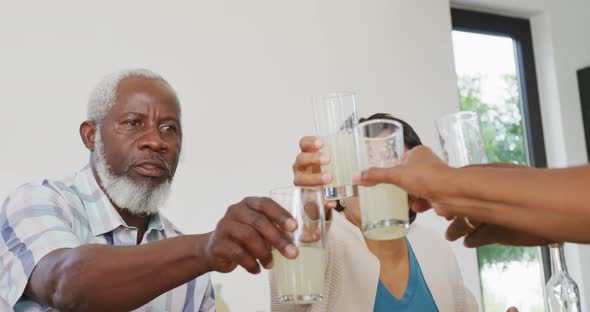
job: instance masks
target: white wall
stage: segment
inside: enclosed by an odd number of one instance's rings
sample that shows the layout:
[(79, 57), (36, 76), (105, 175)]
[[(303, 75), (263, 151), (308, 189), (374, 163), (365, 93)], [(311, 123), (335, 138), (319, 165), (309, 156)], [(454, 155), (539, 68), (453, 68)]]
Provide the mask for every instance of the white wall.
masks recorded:
[[(549, 167), (561, 167), (584, 164), (587, 160), (576, 70), (590, 66), (590, 38), (588, 34), (590, 27), (590, 2), (583, 0), (556, 1), (548, 0), (461, 0), (452, 2), (459, 6), (531, 19), (531, 23), (540, 96), (545, 142)], [(586, 245), (567, 244), (566, 249), (566, 258), (570, 272), (579, 285), (584, 310), (590, 310), (590, 271), (586, 269), (590, 259), (590, 247)]]
[[(87, 96), (94, 83), (103, 75), (122, 68), (146, 67), (162, 73), (178, 91), (183, 106), (184, 152), (166, 214), (188, 233), (210, 231), (229, 205), (248, 195), (267, 195), (270, 188), (292, 183), (290, 166), (295, 157), (299, 137), (313, 132), (310, 108), (310, 96), (337, 90), (355, 90), (359, 92), (361, 113), (365, 115), (379, 111), (392, 112), (413, 124), (426, 144), (438, 147), (432, 121), (439, 116), (457, 109), (458, 101), (452, 54), (449, 3), (436, 0), (345, 0), (157, 1), (123, 1), (79, 2), (61, 0), (35, 3), (0, 1), (0, 141), (3, 145), (0, 167), (0, 196), (4, 197), (18, 185), (34, 178), (57, 177), (82, 167), (88, 156), (77, 135), (78, 124), (84, 119)], [(572, 12), (548, 1), (495, 1), (511, 10), (510, 2), (524, 2), (519, 12), (539, 11), (532, 21), (547, 29), (548, 66), (537, 57), (537, 63), (551, 68), (540, 68), (540, 90), (556, 90), (542, 95), (547, 144), (553, 166), (583, 162), (583, 143), (573, 69), (590, 62), (588, 45), (569, 33), (579, 23), (579, 34), (588, 27), (588, 7), (582, 0), (573, 2)], [(214, 274), (214, 281), (224, 283), (223, 296), (234, 311), (268, 311), (268, 289), (265, 274), (253, 277), (240, 270), (229, 274)], [(466, 281), (475, 294), (479, 294), (475, 252), (454, 244)], [(418, 218), (442, 233), (446, 222), (427, 214)], [(567, 14), (580, 14), (579, 22), (570, 21)], [(540, 35), (534, 31), (535, 46)]]
[[(0, 36), (2, 43), (0, 62), (0, 114), (2, 120), (0, 140), (4, 145), (0, 167), (0, 195), (4, 196), (18, 185), (30, 179), (59, 175), (79, 169), (88, 156), (77, 135), (78, 124), (84, 119), (86, 98), (93, 84), (106, 73), (128, 67), (146, 67), (162, 73), (176, 88), (182, 101), (185, 136), (184, 153), (167, 214), (188, 233), (210, 231), (229, 205), (248, 195), (267, 195), (270, 188), (292, 183), (290, 166), (297, 152), (297, 141), (301, 136), (313, 133), (310, 106), (310, 96), (338, 90), (357, 90), (360, 96), (360, 110), (364, 115), (379, 111), (391, 112), (412, 122), (427, 144), (436, 144), (433, 120), (440, 115), (457, 109), (456, 85), (452, 59), (449, 6), (445, 1), (329, 0), (275, 0), (227, 1), (190, 2), (126, 1), (87, 2), (59, 1), (30, 3), (0, 2)], [(230, 274), (214, 276), (215, 281), (224, 283), (223, 294), (234, 311), (267, 310), (269, 298), (266, 275), (253, 277), (240, 270)], [(474, 253), (459, 246), (470, 258), (461, 257), (473, 290), (478, 290)], [(431, 223), (442, 233), (443, 221), (425, 215), (420, 222)]]

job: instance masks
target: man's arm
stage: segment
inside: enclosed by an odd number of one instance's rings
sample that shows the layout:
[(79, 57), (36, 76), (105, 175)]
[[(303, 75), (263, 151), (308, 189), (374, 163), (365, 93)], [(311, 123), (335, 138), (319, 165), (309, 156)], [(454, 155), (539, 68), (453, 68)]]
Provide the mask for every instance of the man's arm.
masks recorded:
[(269, 198), (246, 198), (241, 202), (230, 207), (213, 232), (201, 235), (189, 235), (138, 246), (121, 246), (85, 245), (74, 248), (63, 248), (54, 250), (42, 258), (35, 267), (29, 279), (25, 292), (31, 299), (62, 310), (105, 311), (127, 311), (141, 306), (163, 293), (209, 271), (230, 272), (240, 265), (252, 274), (260, 273), (260, 265), (268, 268), (272, 267), (271, 245), (288, 258), (296, 258), (297, 250), (284, 231), (292, 231), (298, 226), (289, 213)]
[(83, 311), (128, 311), (138, 308), (163, 293), (187, 282), (211, 270), (204, 257), (206, 244), (210, 234), (188, 235), (137, 246), (84, 245), (76, 248), (55, 250), (43, 258), (34, 269), (24, 294), (34, 300), (64, 311), (76, 310)]

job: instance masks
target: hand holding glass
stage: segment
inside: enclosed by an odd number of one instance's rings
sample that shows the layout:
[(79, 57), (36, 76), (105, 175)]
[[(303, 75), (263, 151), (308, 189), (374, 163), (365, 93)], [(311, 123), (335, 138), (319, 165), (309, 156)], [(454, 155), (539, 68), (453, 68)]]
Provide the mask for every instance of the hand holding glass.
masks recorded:
[(320, 96), (314, 97), (313, 111), (317, 135), (322, 138), (324, 144), (322, 151), (328, 154), (330, 158), (330, 164), (321, 167), (321, 172), (329, 172), (333, 178), (332, 182), (324, 187), (324, 195), (327, 200), (334, 200), (349, 197), (354, 195), (354, 190), (352, 180), (352, 176), (356, 169), (357, 160), (355, 150), (355, 129), (358, 124), (358, 120), (356, 108), (356, 98), (354, 93), (339, 93), (325, 96)]

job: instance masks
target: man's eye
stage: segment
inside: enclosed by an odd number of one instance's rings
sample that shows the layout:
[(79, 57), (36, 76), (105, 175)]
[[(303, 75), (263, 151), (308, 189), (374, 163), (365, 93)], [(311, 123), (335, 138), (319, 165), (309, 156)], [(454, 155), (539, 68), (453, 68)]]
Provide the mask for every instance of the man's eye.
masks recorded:
[(170, 132), (168, 131), (176, 132), (177, 130), (177, 128), (175, 126), (171, 125), (165, 125), (161, 126), (161, 128), (164, 132), (165, 131)]
[(135, 127), (140, 125), (140, 121), (136, 120), (127, 120), (126, 123), (128, 126)]

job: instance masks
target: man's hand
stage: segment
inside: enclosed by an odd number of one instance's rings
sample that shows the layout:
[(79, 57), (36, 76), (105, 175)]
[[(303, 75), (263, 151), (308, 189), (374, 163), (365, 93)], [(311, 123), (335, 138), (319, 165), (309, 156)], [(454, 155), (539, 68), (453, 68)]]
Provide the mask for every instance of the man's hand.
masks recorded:
[(528, 233), (492, 224), (481, 224), (474, 230), (467, 226), (462, 218), (455, 218), (447, 229), (446, 236), (448, 240), (453, 241), (462, 237), (465, 237), (464, 244), (467, 247), (478, 247), (495, 243), (516, 246), (533, 246), (546, 245), (553, 242), (544, 238), (532, 235)]
[(273, 247), (280, 251), (285, 257), (292, 259), (297, 256), (298, 251), (286, 232), (292, 232), (297, 228), (297, 224), (290, 213), (269, 198), (261, 198), (249, 197), (238, 203), (229, 207), (225, 215), (218, 223), (215, 230), (210, 235), (205, 250), (207, 262), (211, 270), (225, 273), (232, 271), (239, 265), (251, 273), (256, 274), (260, 272), (260, 265), (267, 269), (271, 269), (273, 261), (271, 252)]

